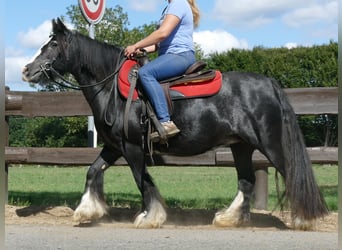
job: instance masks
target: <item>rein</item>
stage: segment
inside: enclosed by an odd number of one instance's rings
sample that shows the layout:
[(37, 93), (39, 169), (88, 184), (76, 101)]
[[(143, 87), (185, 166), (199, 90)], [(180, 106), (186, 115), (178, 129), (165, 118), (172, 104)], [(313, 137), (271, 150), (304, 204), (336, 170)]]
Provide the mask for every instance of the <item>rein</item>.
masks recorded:
[[(68, 80), (53, 68), (52, 64), (53, 64), (54, 60), (51, 62), (47, 62), (44, 64), (40, 65), (41, 73), (42, 71), (47, 78), (55, 83), (60, 86), (63, 87), (76, 90), (82, 90), (82, 89), (94, 87), (102, 85), (106, 83), (106, 81), (118, 74), (122, 66), (126, 59), (127, 58), (123, 58), (117, 66), (114, 72), (110, 74), (102, 80), (98, 82), (92, 84), (86, 85), (77, 85), (73, 83)], [(50, 78), (49, 72), (50, 72), (55, 75), (63, 81), (64, 82), (55, 81), (54, 77)]]

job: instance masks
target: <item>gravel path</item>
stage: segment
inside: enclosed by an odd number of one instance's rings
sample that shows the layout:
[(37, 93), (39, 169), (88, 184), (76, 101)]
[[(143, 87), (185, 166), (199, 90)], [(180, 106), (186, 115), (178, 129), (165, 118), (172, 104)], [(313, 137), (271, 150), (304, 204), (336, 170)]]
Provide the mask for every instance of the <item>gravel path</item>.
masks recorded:
[(133, 218), (137, 211), (129, 209), (117, 208), (112, 208), (109, 217), (99, 223), (86, 225), (79, 227), (72, 224), (73, 209), (66, 207), (16, 207), (6, 205), (5, 210), (5, 248), (11, 250), (51, 250), (63, 250), (94, 249), (98, 250), (115, 249), (131, 249), (150, 250), (159, 249), (163, 250), (174, 249), (180, 250), (185, 249), (193, 250), (210, 249), (218, 250), (223, 249), (243, 250), (264, 249), (317, 250), (323, 250), (338, 249), (337, 219), (339, 214), (333, 213), (317, 223), (316, 232), (293, 231), (288, 226), (288, 220), (289, 214), (284, 214), (256, 211), (251, 214), (251, 225), (235, 229), (223, 229), (212, 226), (211, 222), (215, 211), (168, 209), (168, 222), (160, 229), (134, 229), (132, 222)]
[(173, 249), (177, 250), (184, 249), (195, 250), (206, 249), (236, 249), (240, 250), (263, 249), (280, 249), (303, 250), (307, 249), (314, 250), (324, 250), (337, 249), (337, 233), (316, 232), (280, 231), (265, 231), (235, 230), (204, 228), (166, 228), (154, 230), (144, 230), (129, 228), (120, 228), (103, 225), (95, 227), (83, 228), (66, 226), (22, 225), (8, 225), (6, 228), (6, 239), (5, 244), (7, 249), (39, 250), (62, 249), (78, 250), (79, 249), (147, 249), (152, 250), (156, 249), (169, 250)]

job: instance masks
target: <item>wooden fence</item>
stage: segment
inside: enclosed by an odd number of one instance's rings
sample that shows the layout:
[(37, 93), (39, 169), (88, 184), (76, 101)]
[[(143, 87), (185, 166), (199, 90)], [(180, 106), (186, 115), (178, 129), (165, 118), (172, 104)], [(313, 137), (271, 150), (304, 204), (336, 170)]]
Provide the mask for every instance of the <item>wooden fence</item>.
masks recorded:
[[(30, 118), (39, 117), (87, 116), (92, 115), (90, 109), (81, 92), (24, 92), (12, 91), (6, 90), (5, 113), (7, 123), (9, 116), (21, 116)], [(99, 148), (43, 148), (21, 147), (11, 147), (7, 146), (5, 149), (5, 157), (6, 165), (15, 163), (24, 164), (76, 165), (89, 165), (95, 160), (101, 149)], [(338, 114), (338, 88), (297, 88), (295, 89), (285, 89), (291, 103), (297, 115), (310, 114)], [(232, 154), (229, 148), (221, 148), (193, 157), (181, 157), (162, 155), (155, 155), (155, 161), (157, 165), (208, 166), (234, 166)], [(266, 158), (258, 152), (254, 152), (253, 159), (256, 169), (257, 180), (256, 187), (255, 207), (262, 209), (267, 208), (267, 168), (270, 164)], [(338, 155), (337, 148), (326, 148), (307, 148), (312, 162), (322, 164), (337, 164)], [(126, 161), (121, 158), (114, 165), (127, 165)], [(8, 140), (9, 131), (7, 131), (7, 142)]]

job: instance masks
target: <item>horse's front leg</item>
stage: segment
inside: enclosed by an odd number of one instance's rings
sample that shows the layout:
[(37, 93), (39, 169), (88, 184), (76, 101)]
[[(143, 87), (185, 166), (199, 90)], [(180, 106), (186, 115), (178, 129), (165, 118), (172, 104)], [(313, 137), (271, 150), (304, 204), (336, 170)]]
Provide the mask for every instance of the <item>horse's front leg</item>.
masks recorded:
[(145, 154), (140, 146), (130, 144), (126, 142), (125, 146), (124, 155), (132, 171), (134, 178), (139, 189), (142, 195), (142, 208), (140, 212), (136, 217), (134, 223), (135, 227), (140, 228), (159, 228), (166, 221), (167, 215), (165, 209), (165, 205), (163, 200), (157, 188), (153, 182), (152, 178), (147, 171), (145, 159)]
[(105, 201), (103, 187), (103, 182), (104, 172), (119, 156), (119, 154), (115, 154), (106, 147), (104, 147), (99, 156), (90, 167), (87, 172), (85, 188), (81, 201), (79, 205), (74, 212), (73, 219), (75, 223), (85, 223), (94, 221), (100, 218), (106, 214), (108, 209), (107, 205)]

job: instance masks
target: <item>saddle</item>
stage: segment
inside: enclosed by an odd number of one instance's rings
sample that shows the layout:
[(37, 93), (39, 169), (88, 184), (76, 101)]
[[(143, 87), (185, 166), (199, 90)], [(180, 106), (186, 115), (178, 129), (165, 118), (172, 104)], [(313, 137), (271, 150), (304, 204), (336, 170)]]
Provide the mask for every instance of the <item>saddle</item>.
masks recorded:
[[(222, 82), (222, 77), (220, 72), (216, 70), (204, 70), (206, 63), (201, 61), (197, 61), (191, 66), (187, 70), (183, 75), (178, 76), (167, 79), (160, 82), (163, 87), (167, 99), (171, 101), (176, 100), (211, 96), (215, 94), (220, 90)], [(126, 60), (120, 70), (118, 77), (118, 86), (120, 94), (125, 98), (128, 98), (132, 83), (136, 80), (136, 74), (139, 68), (139, 63), (135, 60)], [(136, 101), (139, 97), (138, 90), (135, 89), (132, 97), (132, 101)]]
[[(185, 74), (167, 79), (160, 82), (164, 90), (165, 95), (168, 102), (170, 115), (173, 113), (173, 100), (210, 96), (215, 94), (220, 90), (222, 82), (222, 76), (220, 72), (215, 70), (202, 70), (206, 67), (206, 63), (201, 61), (197, 61), (186, 70)], [(158, 120), (150, 103), (136, 87), (138, 68), (149, 61), (145, 58), (142, 59), (134, 60), (129, 59), (124, 62), (119, 72), (118, 79), (118, 89), (122, 96), (127, 99), (124, 118), (124, 131), (127, 138), (128, 138), (128, 118), (131, 102), (140, 98), (144, 99), (145, 107), (145, 111), (147, 119), (151, 119), (156, 129), (160, 135), (161, 142), (166, 142), (167, 138), (166, 137), (165, 131)]]
[(189, 67), (183, 75), (178, 76), (163, 80), (159, 82), (162, 84), (168, 83), (171, 86), (184, 83), (193, 82), (202, 82), (208, 80), (212, 80), (215, 76), (214, 71), (210, 70), (206, 71), (202, 71), (207, 65), (205, 62), (201, 61), (196, 61), (194, 64)]

